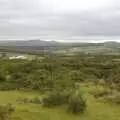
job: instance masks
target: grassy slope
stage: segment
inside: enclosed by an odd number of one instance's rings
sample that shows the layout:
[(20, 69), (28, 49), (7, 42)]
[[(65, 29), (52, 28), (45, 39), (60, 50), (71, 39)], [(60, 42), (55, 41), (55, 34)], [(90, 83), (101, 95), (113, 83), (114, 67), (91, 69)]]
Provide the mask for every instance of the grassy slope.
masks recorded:
[[(33, 97), (38, 95), (38, 93), (32, 92), (20, 92), (16, 91), (6, 92), (0, 92), (0, 104), (12, 103), (16, 108), (16, 112), (13, 115), (14, 118), (17, 118), (14, 120), (120, 120), (120, 113), (119, 115), (120, 110), (120, 106), (115, 105), (111, 104), (107, 104), (107, 103), (100, 102), (93, 98), (93, 96), (89, 94), (89, 91), (93, 90), (94, 87), (90, 85), (89, 87), (85, 87), (84, 84), (81, 88), (83, 94), (84, 93), (86, 100), (87, 98), (87, 103), (88, 105), (86, 113), (84, 115), (76, 116), (66, 113), (66, 108), (65, 106), (57, 108), (50, 109), (46, 108), (42, 108), (40, 105), (36, 104), (21, 104), (16, 102), (16, 99), (20, 98)], [(20, 119), (21, 118), (23, 119)]]

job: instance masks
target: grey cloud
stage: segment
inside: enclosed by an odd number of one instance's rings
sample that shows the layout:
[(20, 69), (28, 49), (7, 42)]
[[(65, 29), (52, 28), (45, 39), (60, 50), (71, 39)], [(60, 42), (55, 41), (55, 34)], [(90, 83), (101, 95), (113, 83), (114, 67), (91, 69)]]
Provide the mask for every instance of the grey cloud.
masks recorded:
[[(6, 36), (6, 38), (13, 37), (19, 38), (34, 37), (40, 37), (49, 39), (53, 38), (58, 39), (84, 39), (79, 36), (86, 36), (87, 40), (91, 36), (97, 36), (101, 38), (100, 36), (106, 36), (105, 38), (110, 36), (120, 36), (120, 2), (117, 0), (109, 0), (109, 4), (106, 6), (93, 9), (90, 8), (86, 10), (77, 10), (74, 5), (73, 9), (73, 12), (69, 11), (69, 8), (67, 11), (63, 12), (61, 7), (61, 13), (60, 11), (58, 12), (50, 6), (47, 3), (48, 0), (39, 0), (41, 1), (35, 0), (0, 0), (0, 36)], [(69, 2), (64, 5), (69, 6)], [(103, 3), (104, 5), (104, 1), (108, 0), (104, 0)], [(54, 36), (55, 37), (50, 37), (50, 36)], [(59, 2), (60, 4), (60, 0), (58, 0)]]

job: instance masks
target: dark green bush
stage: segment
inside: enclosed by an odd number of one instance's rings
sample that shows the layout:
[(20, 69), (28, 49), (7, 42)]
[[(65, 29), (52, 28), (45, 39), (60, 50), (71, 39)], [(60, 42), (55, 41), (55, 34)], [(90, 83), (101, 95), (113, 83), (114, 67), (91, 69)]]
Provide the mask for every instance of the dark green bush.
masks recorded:
[(84, 113), (86, 109), (86, 103), (82, 96), (78, 93), (77, 92), (73, 94), (72, 94), (69, 99), (68, 113), (69, 112), (70, 112), (74, 114), (77, 114)]
[(114, 103), (118, 105), (120, 105), (120, 94), (116, 94), (116, 95), (105, 96), (104, 99), (105, 100), (109, 101), (110, 102)]
[(37, 104), (41, 104), (41, 99), (40, 98), (36, 96), (36, 98), (35, 96), (32, 100), (31, 98), (31, 103)]
[(18, 103), (29, 103), (30, 101), (30, 99), (26, 98), (20, 98), (16, 100)]
[(11, 113), (15, 111), (15, 108), (11, 105), (13, 104), (9, 103), (6, 105), (7, 110), (8, 108), (9, 113)]
[(14, 109), (11, 104), (9, 104), (5, 106), (0, 106), (0, 120), (10, 120), (11, 116), (11, 114), (14, 110)]
[(95, 98), (104, 97), (109, 95), (112, 94), (112, 93), (113, 92), (108, 89), (100, 89), (102, 90), (97, 90), (92, 93), (93, 94)]
[(5, 75), (0, 73), (0, 83), (3, 82), (7, 81), (6, 80), (6, 76)]
[(37, 96), (33, 98), (20, 98), (16, 100), (18, 103), (30, 103), (37, 104), (41, 104), (41, 99)]
[(58, 106), (68, 103), (69, 93), (62, 92), (56, 91), (52, 92), (47, 96), (48, 97), (43, 98), (42, 103), (43, 101), (43, 106), (47, 107), (51, 107)]

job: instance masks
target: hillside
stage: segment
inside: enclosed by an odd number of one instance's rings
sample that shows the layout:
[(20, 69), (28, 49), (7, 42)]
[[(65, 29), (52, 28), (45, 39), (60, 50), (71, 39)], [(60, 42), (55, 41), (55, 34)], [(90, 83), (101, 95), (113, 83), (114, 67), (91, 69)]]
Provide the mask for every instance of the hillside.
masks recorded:
[(3, 41), (5, 42), (2, 41), (0, 42), (0, 46), (53, 46), (58, 44), (58, 43), (54, 41), (50, 41), (36, 40), (28, 40), (22, 41), (24, 40), (20, 40), (18, 41)]
[(67, 54), (72, 53), (80, 52), (99, 53), (119, 53), (120, 51), (120, 43), (114, 41), (110, 42), (98, 43), (79, 43), (81, 42), (75, 43), (64, 43), (53, 41), (34, 40), (28, 40), (22, 41), (24, 40), (20, 40), (18, 41), (1, 41), (0, 44), (0, 50), (2, 51), (11, 52), (9, 51), (14, 52), (14, 51), (21, 52), (27, 52), (25, 53), (31, 52), (35, 52), (33, 53), (37, 52), (38, 53), (44, 51), (48, 52), (63, 53)]

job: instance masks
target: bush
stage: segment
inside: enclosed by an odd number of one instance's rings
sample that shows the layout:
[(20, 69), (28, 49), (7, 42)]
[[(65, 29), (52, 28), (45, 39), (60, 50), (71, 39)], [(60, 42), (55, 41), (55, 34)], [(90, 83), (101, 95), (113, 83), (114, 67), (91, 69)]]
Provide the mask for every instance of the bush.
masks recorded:
[(3, 82), (7, 81), (6, 80), (6, 76), (0, 73), (0, 83)]
[(11, 114), (14, 110), (14, 109), (11, 104), (9, 104), (5, 106), (0, 106), (0, 120), (10, 120)]
[(53, 107), (62, 105), (67, 104), (68, 104), (68, 112), (71, 112), (75, 114), (82, 113), (84, 113), (86, 108), (86, 103), (85, 101), (80, 94), (74, 92), (71, 96), (71, 92), (63, 91), (64, 92), (55, 91), (53, 92), (49, 95), (47, 97), (43, 98), (43, 106), (48, 107)]
[(112, 94), (112, 91), (108, 89), (100, 89), (102, 90), (98, 90), (94, 91), (93, 95), (95, 96), (93, 97), (99, 98), (100, 97), (104, 97), (109, 95)]
[(68, 112), (70, 112), (74, 114), (84, 113), (86, 108), (86, 102), (85, 101), (80, 94), (76, 92), (77, 93), (75, 93), (72, 95), (71, 96), (69, 99), (69, 103)]
[(36, 96), (36, 98), (35, 96), (32, 100), (31, 98), (31, 103), (37, 104), (41, 104), (41, 99), (40, 98)]
[(104, 96), (104, 100), (106, 100), (113, 103), (118, 104), (120, 105), (120, 94), (115, 94), (117, 95), (113, 95), (105, 97)]
[(8, 108), (9, 113), (11, 113), (15, 111), (15, 108), (11, 105), (13, 104), (9, 103), (6, 105), (7, 110)]
[(0, 89), (1, 91), (14, 90), (16, 89), (17, 84), (13, 83), (5, 82), (1, 84), (0, 85)]
[(27, 98), (20, 98), (16, 100), (17, 102), (22, 103), (29, 103), (31, 101)]
[(116, 95), (113, 99), (113, 100), (116, 104), (120, 104), (120, 94), (118, 95)]
[(68, 103), (69, 93), (68, 93), (64, 91), (64, 92), (55, 91), (51, 93), (47, 96), (48, 97), (43, 98), (42, 103), (43, 101), (43, 106), (47, 107), (51, 107), (58, 106)]
[(37, 97), (31, 98), (20, 98), (16, 100), (17, 102), (22, 103), (30, 103), (37, 104), (41, 104), (41, 99), (40, 98), (36, 96)]

